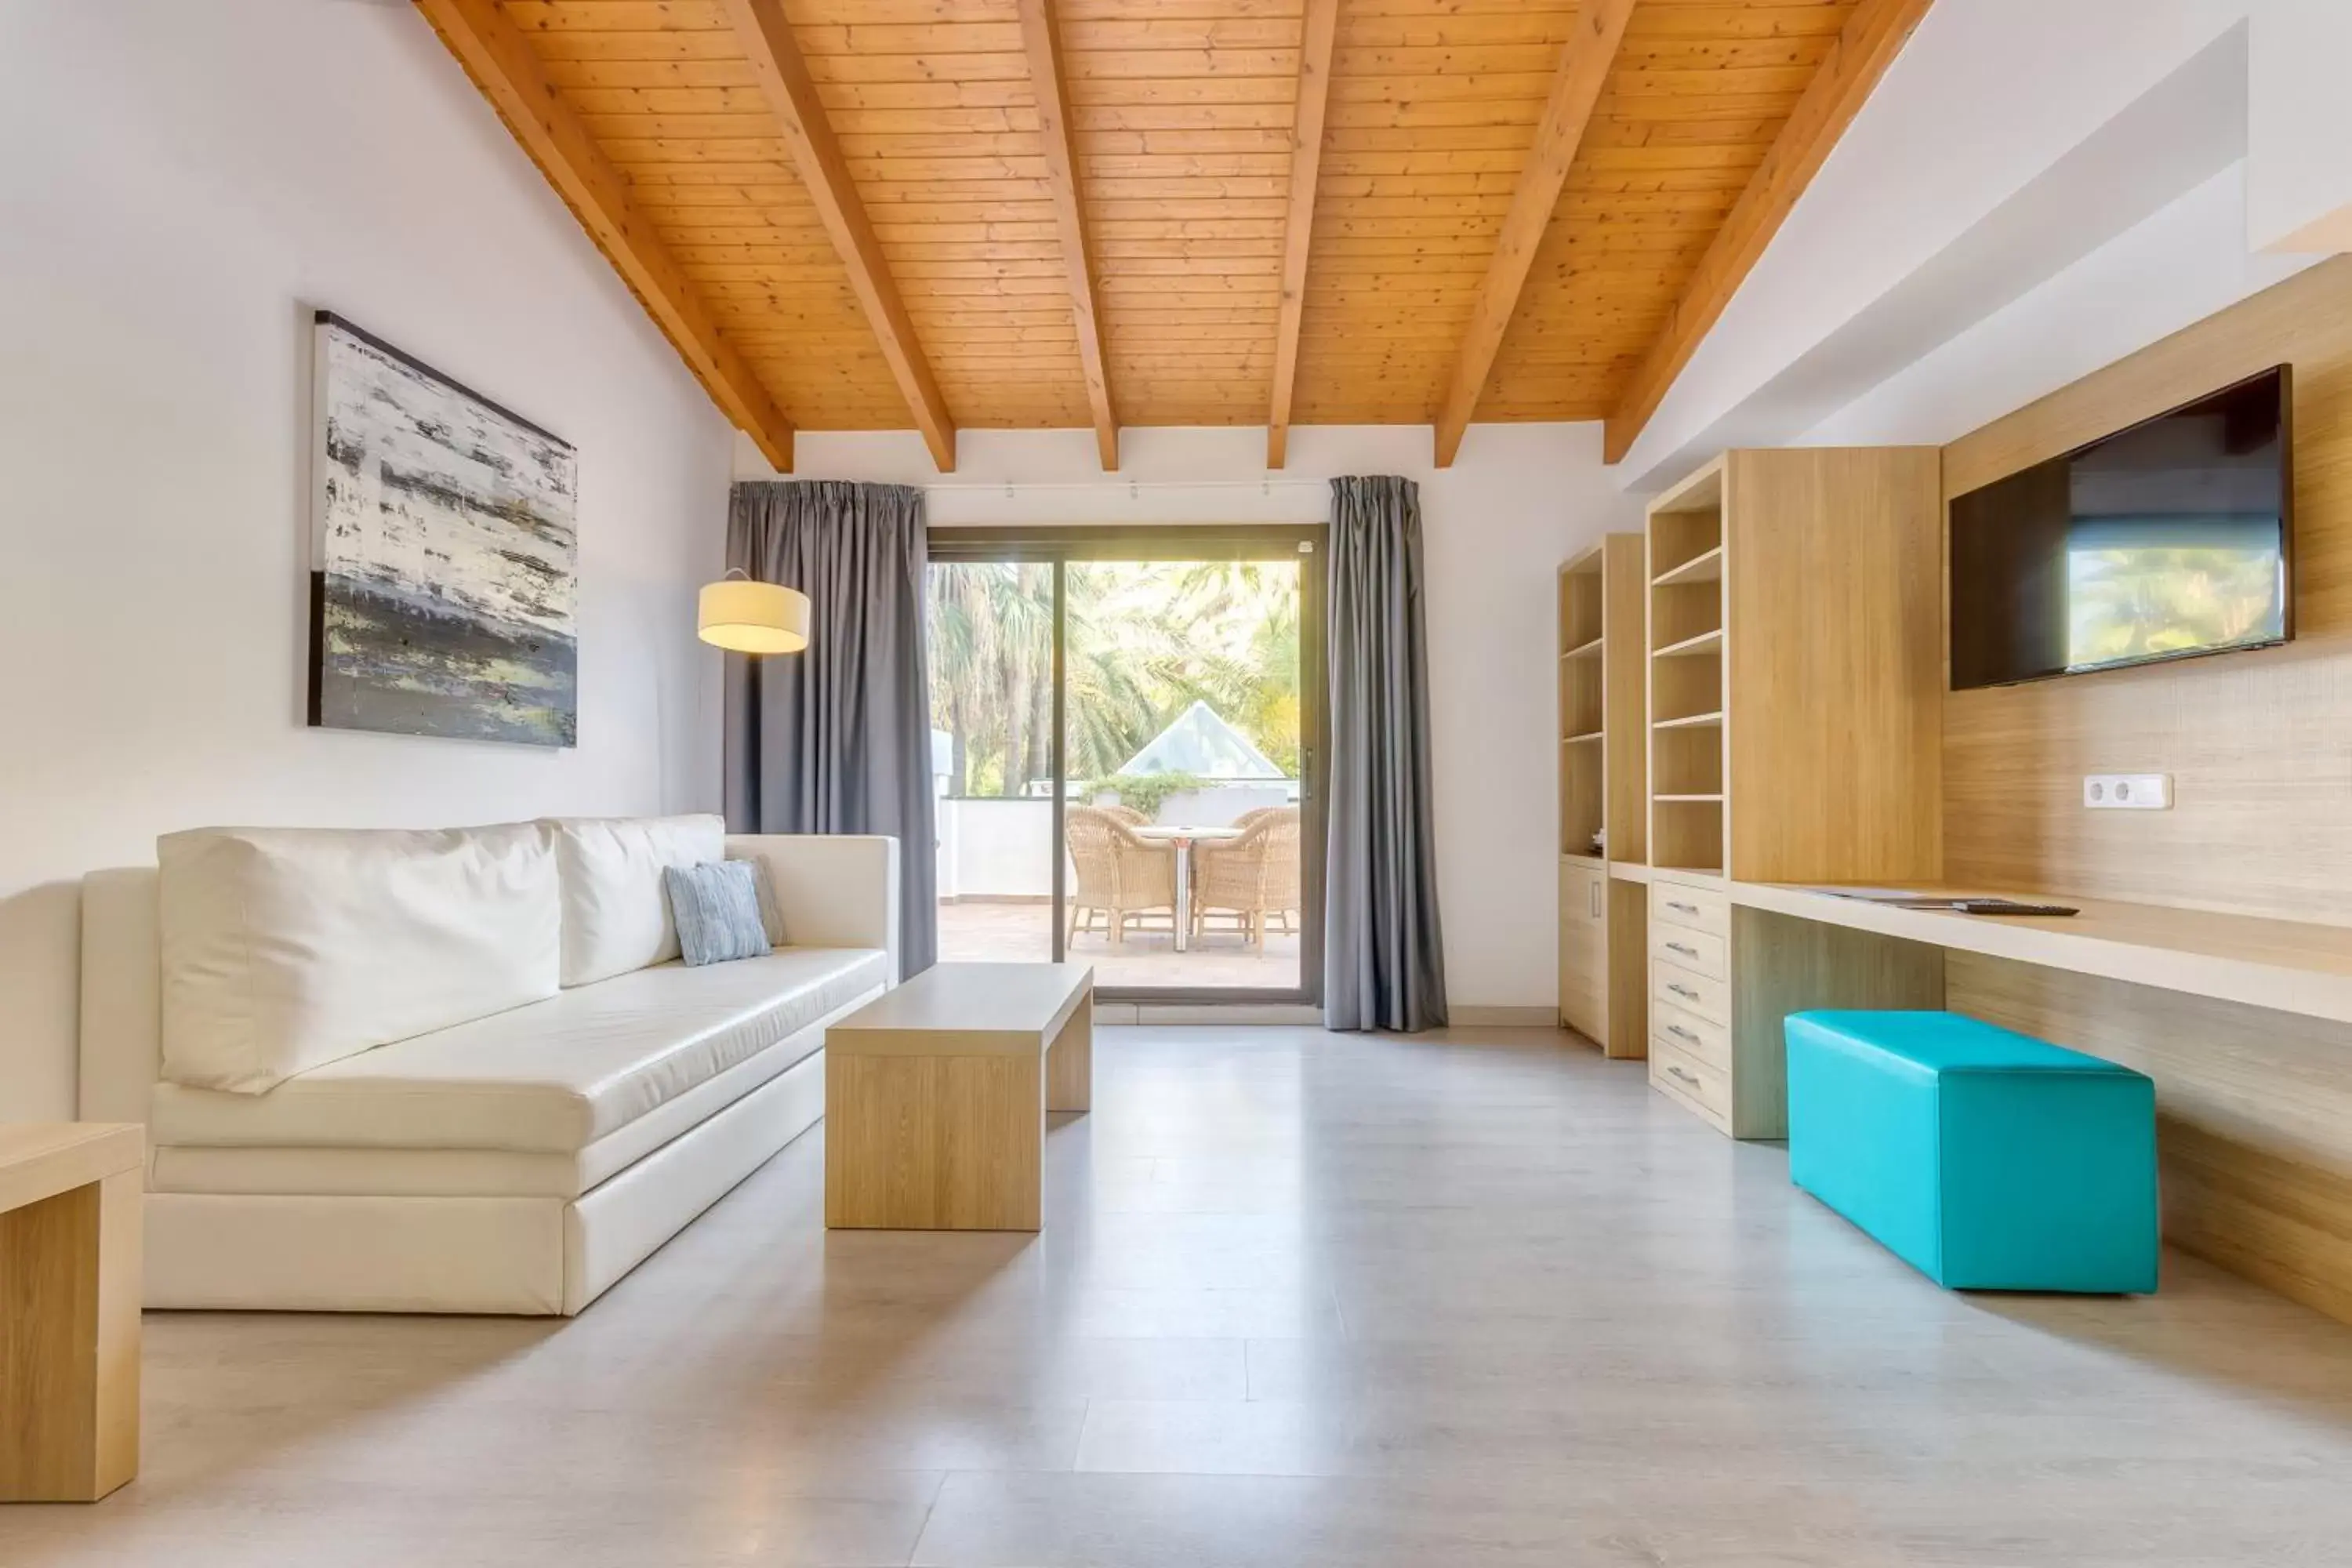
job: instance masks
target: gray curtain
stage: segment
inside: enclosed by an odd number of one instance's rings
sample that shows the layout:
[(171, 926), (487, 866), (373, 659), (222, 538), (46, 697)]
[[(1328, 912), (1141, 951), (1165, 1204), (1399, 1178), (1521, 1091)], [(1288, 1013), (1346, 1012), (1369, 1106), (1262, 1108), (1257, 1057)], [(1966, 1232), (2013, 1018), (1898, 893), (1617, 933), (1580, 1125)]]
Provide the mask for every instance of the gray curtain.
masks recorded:
[(732, 491), (727, 560), (756, 579), (801, 589), (812, 600), (810, 646), (801, 654), (758, 658), (728, 655), (725, 704), (725, 812), (733, 832), (893, 835), (900, 840), (903, 973), (911, 977), (937, 960), (936, 846), (924, 634), (927, 552), (923, 497), (913, 488), (836, 481), (739, 482)]
[(1444, 1025), (1447, 1017), (1431, 816), (1431, 769), (1421, 521), (1417, 485), (1400, 477), (1335, 478), (1328, 548), (1328, 631), (1330, 744), (1324, 1011), (1328, 1028), (1414, 1031)]

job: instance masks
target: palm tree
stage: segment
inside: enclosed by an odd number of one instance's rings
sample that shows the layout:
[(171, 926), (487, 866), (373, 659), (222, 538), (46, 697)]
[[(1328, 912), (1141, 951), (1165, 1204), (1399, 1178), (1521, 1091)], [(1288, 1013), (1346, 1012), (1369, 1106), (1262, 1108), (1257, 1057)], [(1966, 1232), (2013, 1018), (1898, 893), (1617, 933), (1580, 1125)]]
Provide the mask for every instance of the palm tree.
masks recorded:
[[(1273, 563), (1073, 563), (1066, 569), (1067, 775), (1079, 779), (1109, 775), (1195, 699), (1205, 700), (1242, 728), (1271, 757), (1294, 771), (1299, 755), (1297, 568)], [(927, 609), (933, 724), (951, 735), (950, 794), (1015, 795), (1050, 771), (1052, 570), (1040, 564), (945, 563), (932, 569)]]

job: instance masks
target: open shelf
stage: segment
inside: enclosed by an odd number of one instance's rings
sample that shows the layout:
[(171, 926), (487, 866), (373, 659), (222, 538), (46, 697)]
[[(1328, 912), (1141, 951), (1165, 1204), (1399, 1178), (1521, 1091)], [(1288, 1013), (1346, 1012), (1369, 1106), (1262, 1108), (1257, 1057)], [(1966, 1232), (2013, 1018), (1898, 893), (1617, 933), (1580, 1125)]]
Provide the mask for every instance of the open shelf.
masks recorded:
[(1682, 717), (1657, 721), (1652, 728), (1660, 730), (1692, 729), (1720, 727), (1724, 721), (1724, 714), (1719, 710), (1696, 713)]
[(1574, 659), (1598, 657), (1602, 651), (1605, 638), (1597, 635), (1590, 640), (1565, 652), (1561, 657), (1565, 659)]
[(1670, 869), (1712, 870), (1720, 868), (1725, 862), (1725, 806), (1722, 795), (1718, 794), (1663, 794), (1652, 795), (1652, 866)]
[(1705, 656), (1719, 656), (1722, 643), (1722, 632), (1718, 626), (1654, 649), (1652, 658), (1661, 659), (1688, 658)]
[(1724, 556), (1720, 543), (1660, 574), (1653, 579), (1653, 585), (1658, 587), (1720, 581)]
[(1598, 730), (1562, 737), (1564, 744), (1580, 744), (1602, 742), (1606, 731)]

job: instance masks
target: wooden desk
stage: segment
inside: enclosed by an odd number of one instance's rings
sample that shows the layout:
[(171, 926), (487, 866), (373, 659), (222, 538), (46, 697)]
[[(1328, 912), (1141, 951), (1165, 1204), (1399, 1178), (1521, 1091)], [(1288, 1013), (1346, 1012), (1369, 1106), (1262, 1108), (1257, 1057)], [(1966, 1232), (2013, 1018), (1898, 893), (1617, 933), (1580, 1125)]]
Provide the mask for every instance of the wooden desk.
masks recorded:
[(1047, 1110), (1087, 1110), (1091, 1092), (1091, 966), (1081, 963), (946, 963), (934, 966), (828, 1029), (826, 1044), (826, 1222), (829, 1227), (1036, 1230), (1041, 1227), (1044, 1117)]
[(131, 1123), (0, 1124), (0, 1501), (95, 1501), (134, 1477), (139, 1458), (141, 1254), (143, 1129)]
[(2352, 929), (2021, 890), (1918, 888), (1923, 894), (1999, 893), (2077, 906), (2074, 917), (2000, 918), (1889, 907), (1782, 884), (1738, 882), (1658, 870), (1653, 890), (1683, 881), (1727, 898), (1745, 960), (1734, 985), (1729, 1016), (1753, 1076), (1785, 1082), (1778, 1045), (1788, 1012), (1820, 1006), (1944, 1007), (2101, 1056), (2148, 1074), (2157, 1085), (2166, 1240), (2347, 1322), (2352, 1311)]
[[(1791, 885), (1737, 882), (1727, 886), (1731, 901), (1740, 906), (1957, 951), (2341, 1023), (2352, 1023), (2352, 929), (2041, 893), (2010, 892), (1997, 896), (2077, 906), (2080, 913), (2068, 917), (1991, 917), (1902, 908), (1834, 896)], [(1918, 889), (1923, 896), (1990, 896), (1985, 889)]]

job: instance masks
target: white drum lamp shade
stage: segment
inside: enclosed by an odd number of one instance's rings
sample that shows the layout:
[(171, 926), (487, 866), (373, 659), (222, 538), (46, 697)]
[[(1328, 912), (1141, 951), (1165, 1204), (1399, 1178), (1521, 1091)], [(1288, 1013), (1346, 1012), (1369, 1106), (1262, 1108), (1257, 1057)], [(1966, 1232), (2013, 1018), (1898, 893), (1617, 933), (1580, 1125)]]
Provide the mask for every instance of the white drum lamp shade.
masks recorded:
[(705, 584), (699, 591), (698, 629), (699, 639), (727, 650), (755, 655), (789, 654), (806, 648), (811, 616), (810, 602), (804, 594), (792, 588), (738, 577)]

